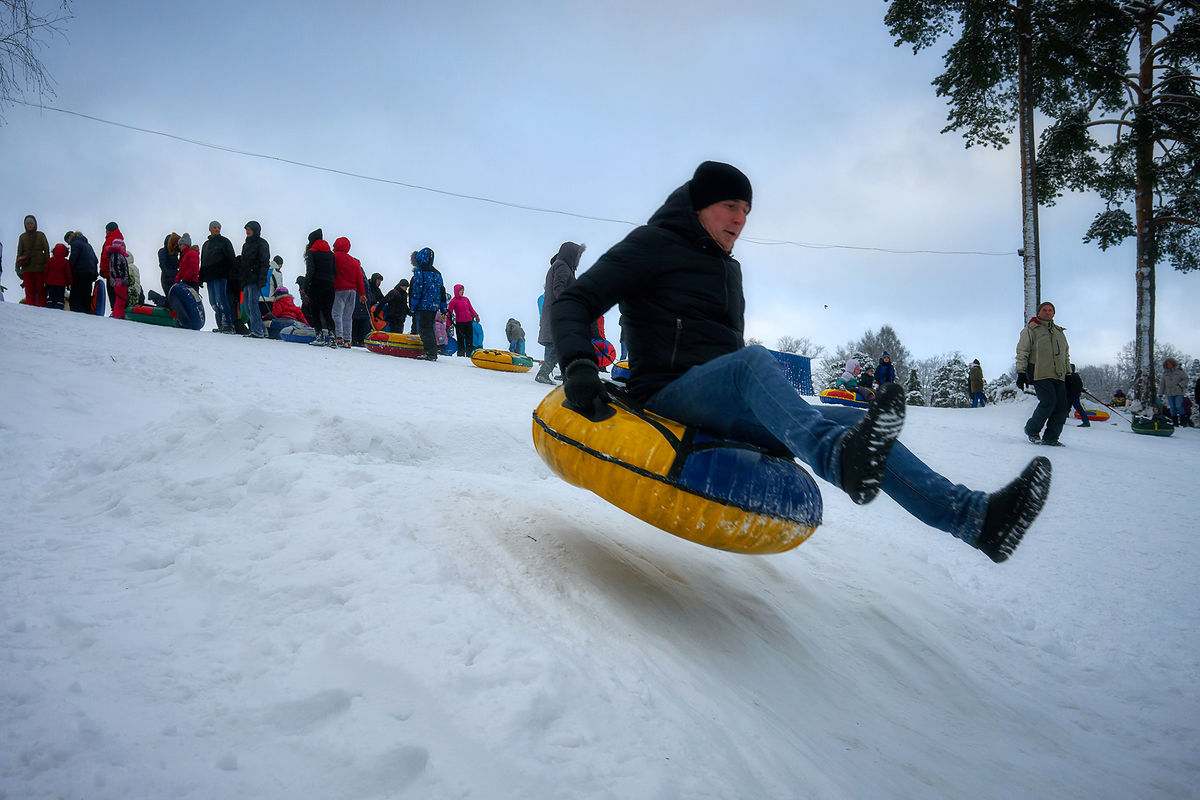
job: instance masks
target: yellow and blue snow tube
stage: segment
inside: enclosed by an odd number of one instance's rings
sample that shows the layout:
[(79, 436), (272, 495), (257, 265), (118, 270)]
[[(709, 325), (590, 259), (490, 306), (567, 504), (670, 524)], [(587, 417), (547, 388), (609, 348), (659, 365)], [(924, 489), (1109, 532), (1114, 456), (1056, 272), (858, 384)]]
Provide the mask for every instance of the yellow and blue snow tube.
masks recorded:
[(747, 443), (715, 437), (648, 412), (618, 398), (612, 402), (613, 416), (596, 423), (564, 406), (564, 392), (560, 386), (548, 394), (533, 413), (533, 444), (544, 462), (564, 480), (587, 489), (642, 520), (672, 534), (706, 546), (738, 553), (761, 554), (785, 552), (804, 542), (822, 521), (822, 499), (813, 478), (793, 459), (777, 457)]
[(527, 372), (533, 367), (533, 360), (529, 357), (507, 351), (481, 348), (476, 350), (471, 354), (470, 359), (475, 366), (494, 370), (512, 372)]

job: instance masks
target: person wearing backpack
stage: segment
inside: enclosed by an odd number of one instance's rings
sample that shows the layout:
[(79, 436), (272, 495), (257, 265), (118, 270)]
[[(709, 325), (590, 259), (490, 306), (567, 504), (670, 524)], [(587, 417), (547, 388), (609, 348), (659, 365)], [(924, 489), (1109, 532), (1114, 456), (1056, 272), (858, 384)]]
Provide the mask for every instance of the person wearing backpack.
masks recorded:
[(126, 307), (128, 300), (128, 287), (129, 271), (124, 242), (121, 238), (113, 238), (105, 248), (105, 254), (109, 272), (109, 285), (113, 294), (112, 316), (117, 319), (124, 319)]

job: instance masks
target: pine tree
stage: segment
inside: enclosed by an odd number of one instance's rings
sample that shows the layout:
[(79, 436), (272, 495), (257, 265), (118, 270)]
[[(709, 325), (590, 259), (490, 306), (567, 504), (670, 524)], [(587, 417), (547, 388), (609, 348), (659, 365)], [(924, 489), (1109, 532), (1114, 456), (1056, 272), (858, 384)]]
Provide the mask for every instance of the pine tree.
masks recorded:
[(919, 369), (913, 368), (909, 371), (906, 395), (906, 404), (910, 406), (925, 406), (926, 404), (924, 399), (923, 390), (919, 377)]
[(969, 383), (968, 385), (969, 368), (960, 358), (953, 358), (936, 372), (931, 383), (931, 406), (938, 408), (964, 408), (970, 405)]
[(898, 335), (890, 325), (883, 324), (877, 333), (870, 329), (854, 344), (854, 349), (868, 355), (870, 361), (864, 364), (864, 368), (869, 365), (874, 369), (878, 364), (884, 352), (888, 352), (892, 365), (896, 371), (897, 381), (902, 381), (911, 359), (911, 355), (901, 342)]
[(814, 375), (814, 390), (818, 392), (824, 389), (832, 388), (845, 371), (848, 359), (853, 358), (857, 360), (864, 370), (869, 368), (873, 370), (874, 364), (870, 359), (869, 355), (858, 350), (847, 353), (845, 349), (839, 349), (838, 353), (823, 359), (820, 364), (818, 373)]

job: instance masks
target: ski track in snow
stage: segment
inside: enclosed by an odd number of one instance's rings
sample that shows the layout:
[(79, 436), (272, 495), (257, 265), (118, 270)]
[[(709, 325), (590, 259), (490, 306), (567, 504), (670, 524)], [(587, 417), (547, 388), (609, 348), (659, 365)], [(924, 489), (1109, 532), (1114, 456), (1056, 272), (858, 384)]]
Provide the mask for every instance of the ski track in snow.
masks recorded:
[[(1132, 435), (1123, 424), (1066, 432), (1046, 510), (1010, 563), (998, 566), (948, 536), (921, 526), (885, 497), (862, 509), (823, 483), (826, 522), (805, 545), (779, 557), (745, 557), (708, 550), (655, 530), (549, 473), (530, 444), (530, 414), (543, 392), (530, 376), (480, 370), (461, 358), (431, 363), (168, 329), (0, 304), (0, 361), (5, 387), (0, 425), (0, 495), (5, 517), (0, 573), (0, 798), (419, 797), (725, 798), (730, 797), (1188, 797), (1197, 781), (1197, 667), (1193, 488), (1200, 432), (1183, 429), (1167, 441)], [(950, 478), (988, 491), (1001, 487), (1036, 453), (1019, 432), (1031, 406), (1024, 402), (973, 410), (911, 409), (902, 440)]]

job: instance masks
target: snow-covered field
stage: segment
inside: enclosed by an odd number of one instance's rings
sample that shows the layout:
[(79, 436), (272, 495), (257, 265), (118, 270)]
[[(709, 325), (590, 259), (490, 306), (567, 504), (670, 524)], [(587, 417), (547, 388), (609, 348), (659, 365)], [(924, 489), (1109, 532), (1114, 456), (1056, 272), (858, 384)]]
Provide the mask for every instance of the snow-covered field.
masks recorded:
[[(544, 392), (531, 376), (479, 370), (463, 358), (426, 362), (158, 327), (0, 303), (0, 509), (0, 797), (7, 798), (1015, 798), (1193, 798), (1200, 775), (1196, 485), (1200, 432), (1184, 429), (1168, 440), (1133, 435), (1123, 423), (1066, 428), (1048, 507), (1011, 561), (999, 566), (949, 536), (923, 527), (885, 497), (861, 509), (824, 484), (826, 523), (797, 551), (757, 558), (708, 550), (656, 530), (551, 475), (530, 446), (530, 413)], [(1026, 400), (979, 410), (911, 409), (903, 440), (948, 477), (988, 491), (1004, 484), (1038, 451), (1020, 432), (1032, 405)]]

